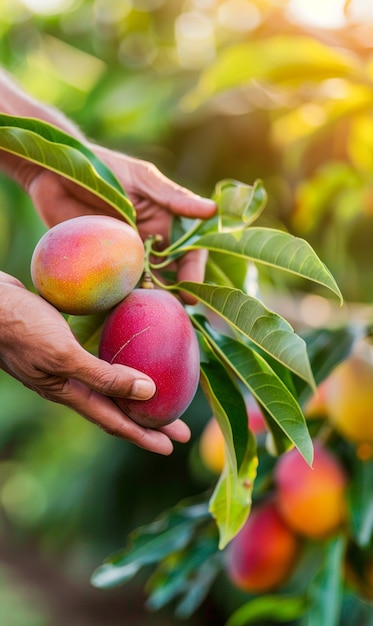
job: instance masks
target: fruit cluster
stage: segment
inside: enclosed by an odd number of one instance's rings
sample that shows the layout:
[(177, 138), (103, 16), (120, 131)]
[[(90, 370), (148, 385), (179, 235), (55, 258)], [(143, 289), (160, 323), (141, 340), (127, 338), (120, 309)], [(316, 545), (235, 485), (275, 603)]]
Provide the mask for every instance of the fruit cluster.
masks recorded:
[(31, 276), (37, 292), (62, 313), (73, 315), (88, 315), (102, 312), (107, 313), (102, 330), (99, 347), (99, 357), (111, 363), (117, 363), (137, 369), (149, 375), (156, 383), (156, 392), (150, 400), (143, 401), (114, 399), (125, 413), (138, 423), (146, 427), (158, 428), (175, 420), (182, 415), (193, 399), (199, 382), (199, 349), (196, 335), (189, 317), (184, 308), (176, 298), (164, 289), (142, 289), (140, 282), (144, 269), (145, 252), (142, 240), (133, 227), (118, 219), (99, 215), (89, 215), (70, 219), (56, 225), (46, 232), (36, 246), (31, 261)]
[(295, 567), (301, 551), (302, 539), (319, 540), (324, 539), (340, 528), (346, 519), (346, 498), (347, 477), (339, 460), (329, 449), (319, 442), (315, 442), (313, 468), (307, 464), (295, 448), (282, 455), (277, 462), (274, 471), (274, 487), (270, 494), (262, 501), (255, 505), (245, 525), (228, 547), (226, 554), (226, 569), (231, 580), (240, 590), (253, 593), (266, 592), (284, 584)]
[[(224, 567), (230, 580), (240, 590), (248, 593), (259, 594), (282, 588), (294, 574), (303, 554), (302, 548), (308, 542), (321, 543), (341, 532), (349, 538), (351, 518), (349, 491), (351, 483), (350, 469), (337, 448), (329, 443), (341, 441), (342, 448), (347, 447), (357, 463), (365, 464), (373, 458), (373, 404), (373, 365), (368, 355), (354, 351), (331, 372), (305, 406), (305, 414), (314, 433), (314, 459), (312, 467), (307, 464), (297, 449), (293, 448), (273, 461), (269, 482), (259, 492), (247, 521), (241, 530), (233, 539), (225, 551)], [(207, 423), (199, 441), (199, 456), (205, 468), (217, 475), (223, 470), (225, 454), (224, 441), (216, 419), (212, 417)], [(346, 553), (345, 576), (369, 598), (373, 598), (373, 558), (363, 559), (363, 571), (359, 574), (351, 566), (348, 553)], [(248, 403), (249, 427), (258, 440), (259, 448), (267, 432), (264, 419), (257, 404), (251, 398)]]

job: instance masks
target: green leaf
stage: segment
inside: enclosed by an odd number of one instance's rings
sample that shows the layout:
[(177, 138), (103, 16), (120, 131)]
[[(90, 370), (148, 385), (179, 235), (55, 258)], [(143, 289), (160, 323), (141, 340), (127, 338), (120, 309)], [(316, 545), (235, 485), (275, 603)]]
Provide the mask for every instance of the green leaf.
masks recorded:
[(204, 532), (199, 533), (194, 541), (185, 549), (171, 555), (162, 562), (148, 581), (146, 588), (149, 595), (146, 605), (150, 610), (158, 610), (181, 595), (181, 599), (176, 608), (175, 613), (178, 618), (186, 619), (197, 609), (205, 597), (221, 566), (221, 561), (217, 554), (217, 533), (212, 534), (208, 528), (208, 534)]
[(214, 63), (208, 65), (202, 73), (195, 89), (185, 96), (182, 103), (186, 109), (192, 110), (217, 94), (246, 84), (250, 84), (252, 80), (268, 82), (273, 85), (290, 86), (296, 87), (303, 84), (306, 76), (308, 81), (319, 81), (329, 78), (352, 76), (356, 79), (356, 73), (363, 74), (358, 61), (350, 52), (348, 54), (324, 44), (312, 37), (288, 35), (277, 35), (260, 39), (255, 39), (227, 47), (219, 54)]
[[(198, 569), (191, 572), (191, 579), (187, 587), (184, 591), (184, 596), (176, 608), (175, 613), (176, 617), (184, 620), (190, 617), (206, 597), (209, 590), (220, 568), (221, 562), (217, 558), (215, 541), (213, 547), (214, 552), (211, 554), (207, 554), (207, 558), (203, 561)], [(197, 550), (198, 558), (203, 556), (203, 550), (206, 550), (206, 539), (202, 549), (197, 546)]]
[(249, 225), (261, 214), (267, 200), (267, 195), (261, 180), (256, 180), (252, 186), (232, 179), (225, 179), (218, 182), (211, 197), (217, 205), (217, 213), (208, 220), (193, 220), (174, 216), (170, 236), (171, 245), (161, 252), (154, 250), (155, 256), (167, 256), (184, 250), (188, 246), (199, 240), (204, 234), (241, 230)]
[(351, 461), (353, 464), (349, 489), (350, 515), (350, 523), (352, 535), (359, 546), (365, 548), (369, 545), (372, 539), (373, 529), (373, 500), (371, 495), (372, 491), (373, 477), (373, 460), (362, 461), (354, 457)]
[(241, 529), (248, 518), (251, 509), (253, 488), (257, 470), (258, 460), (256, 454), (256, 443), (255, 438), (249, 430), (249, 439), (245, 457), (239, 470), (237, 478), (227, 456), (223, 470), (220, 476), (209, 503), (209, 510), (216, 521), (219, 529), (219, 548), (222, 549), (232, 540)]
[(176, 551), (183, 549), (191, 539), (197, 526), (209, 519), (206, 503), (199, 504), (188, 506), (179, 505), (163, 515), (153, 523), (137, 529), (129, 536), (130, 544), (128, 548), (113, 555), (93, 572), (91, 582), (94, 587), (107, 588), (128, 582), (143, 566), (156, 563)]
[[(333, 369), (349, 355), (357, 341), (365, 337), (368, 331), (367, 327), (363, 324), (357, 324), (353, 323), (339, 328), (321, 328), (305, 330), (300, 333), (307, 345), (307, 350), (315, 378), (317, 386), (330, 374)], [(310, 398), (310, 391), (309, 387), (305, 386), (304, 382), (298, 379), (294, 381), (302, 406)]]
[(266, 595), (251, 599), (250, 601), (239, 608), (230, 616), (225, 626), (243, 626), (265, 620), (273, 620), (276, 622), (288, 622), (298, 619), (305, 611), (307, 607), (307, 599), (303, 596), (282, 596), (278, 595)]
[(259, 179), (251, 186), (232, 179), (225, 179), (218, 182), (212, 195), (212, 199), (216, 202), (219, 222), (219, 231), (230, 231), (238, 229), (240, 230), (251, 223), (260, 215), (264, 208), (267, 200), (267, 195), (262, 183)]
[[(205, 280), (206, 282), (240, 289), (246, 291), (245, 287), (247, 282), (249, 270), (248, 263), (245, 259), (243, 259), (225, 254), (210, 252), (208, 256), (205, 273)], [(253, 291), (249, 293), (253, 296)], [(252, 290), (256, 293), (257, 289)]]
[(307, 354), (306, 345), (303, 339), (296, 334), (291, 326), (284, 318), (269, 310), (257, 299), (236, 289), (184, 281), (173, 286), (173, 288), (190, 293), (196, 296), (200, 302), (222, 317), (225, 321), (264, 351), (306, 381), (311, 387), (315, 385)]
[[(265, 445), (271, 456), (279, 456), (290, 450), (294, 446), (294, 442), (289, 438), (285, 432), (273, 418), (272, 416), (263, 410), (264, 415), (266, 419), (266, 423), (268, 427), (268, 433), (266, 436), (266, 441)], [(311, 451), (308, 454), (308, 459), (311, 458)], [(308, 464), (312, 463), (308, 460)]]
[(302, 622), (302, 626), (319, 626), (323, 624), (330, 626), (338, 626), (340, 622), (342, 600), (343, 594), (343, 584), (342, 579), (344, 567), (344, 560), (346, 544), (346, 539), (342, 535), (338, 535), (327, 542), (324, 547), (325, 553), (325, 558), (320, 570), (317, 573), (309, 588), (310, 604), (310, 608)]
[(312, 442), (303, 413), (298, 403), (287, 387), (267, 363), (264, 358), (248, 346), (237, 340), (228, 336), (214, 332), (207, 322), (200, 316), (193, 316), (194, 324), (203, 330), (213, 348), (218, 354), (223, 363), (232, 370), (241, 381), (247, 387), (258, 402), (279, 426), (292, 443), (296, 446), (307, 462), (311, 465), (313, 457), (313, 447)]
[(201, 359), (201, 383), (214, 415), (218, 422), (224, 438), (227, 453), (235, 475), (239, 469), (245, 457), (249, 438), (247, 409), (242, 394), (224, 366), (212, 351), (202, 334), (197, 329), (197, 333), (202, 350), (208, 361)]
[(228, 375), (226, 369), (216, 357), (201, 334), (197, 331), (204, 353), (208, 356), (209, 362), (201, 361), (201, 385), (210, 404), (214, 415), (222, 431), (226, 447), (225, 464), (209, 504), (209, 509), (215, 520), (219, 529), (219, 548), (222, 549), (237, 533), (242, 527), (250, 513), (252, 492), (257, 469), (256, 441), (248, 427), (248, 419), (246, 406), (242, 396)]
[(286, 271), (319, 284), (331, 290), (343, 301), (341, 293), (332, 275), (318, 257), (307, 241), (282, 231), (261, 227), (250, 227), (252, 228), (233, 233), (206, 234), (185, 249), (202, 248), (228, 255), (242, 258)]
[(75, 182), (99, 197), (123, 215), (132, 226), (136, 228), (134, 207), (120, 184), (107, 166), (97, 158), (95, 154), (77, 140), (59, 129), (45, 122), (29, 118), (18, 117), (0, 114), (0, 148), (57, 173)]

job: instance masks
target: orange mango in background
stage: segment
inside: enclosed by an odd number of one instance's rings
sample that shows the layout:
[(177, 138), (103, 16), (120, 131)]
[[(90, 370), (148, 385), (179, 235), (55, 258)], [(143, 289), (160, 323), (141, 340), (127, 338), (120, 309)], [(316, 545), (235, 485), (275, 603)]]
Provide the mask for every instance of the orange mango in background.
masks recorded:
[(217, 421), (213, 416), (207, 423), (201, 435), (199, 442), (199, 455), (205, 467), (215, 474), (220, 474), (224, 466), (225, 456), (225, 445), (223, 436), (219, 425)]
[[(201, 435), (199, 443), (199, 453), (205, 467), (215, 474), (220, 474), (224, 466), (225, 454), (225, 447), (224, 438), (218, 423), (215, 417), (211, 417), (207, 423)], [(266, 431), (266, 426), (263, 415), (253, 397), (249, 397), (246, 402), (249, 424), (251, 430), (255, 435)]]
[(373, 362), (356, 355), (353, 355), (337, 366), (325, 382), (325, 388), (324, 393), (328, 419), (333, 426), (344, 438), (357, 444), (364, 443), (373, 444)]
[(240, 590), (251, 593), (263, 593), (277, 588), (286, 581), (296, 562), (298, 554), (299, 540), (293, 532), (284, 522), (273, 501), (268, 501), (253, 508), (245, 525), (228, 546), (226, 553), (226, 568), (227, 574), (232, 583)]
[(346, 517), (346, 500), (345, 496), (346, 482), (346, 476), (343, 468), (338, 458), (328, 449), (316, 441), (314, 445), (314, 458), (313, 467), (309, 466), (300, 454), (298, 450), (294, 448), (280, 457), (275, 468), (274, 477), (276, 487), (278, 509), (284, 520), (293, 530), (303, 536), (316, 539), (323, 538), (335, 531), (344, 521)]
[(317, 418), (322, 417), (326, 417), (328, 413), (327, 394), (328, 379), (326, 379), (321, 383), (319, 384), (316, 391), (310, 398), (304, 407), (304, 414), (307, 419)]

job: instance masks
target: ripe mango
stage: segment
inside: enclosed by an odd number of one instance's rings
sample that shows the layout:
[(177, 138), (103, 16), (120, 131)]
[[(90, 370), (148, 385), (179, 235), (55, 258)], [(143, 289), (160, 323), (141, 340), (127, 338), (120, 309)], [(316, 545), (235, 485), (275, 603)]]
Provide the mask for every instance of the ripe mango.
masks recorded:
[(319, 442), (315, 441), (313, 467), (309, 466), (295, 447), (281, 456), (277, 463), (274, 476), (277, 489), (277, 502), (280, 513), (287, 524), (296, 532), (303, 536), (318, 539), (323, 538), (334, 532), (346, 520), (346, 493), (347, 477), (339, 459), (329, 449)]
[(54, 226), (45, 233), (35, 247), (31, 261), (31, 277), (34, 285), (39, 294), (63, 313), (78, 315), (90, 314), (108, 310), (118, 303), (134, 289), (142, 275), (144, 262), (144, 247), (141, 238), (131, 226), (116, 218), (100, 215), (88, 215), (69, 219)]
[(111, 363), (118, 363), (135, 368), (145, 373), (153, 379), (156, 385), (155, 395), (150, 399), (145, 401), (116, 398), (116, 402), (129, 417), (144, 427), (157, 428), (172, 422), (182, 415), (193, 399), (199, 382), (200, 360), (198, 341), (192, 324), (184, 308), (177, 298), (163, 289), (140, 289), (134, 290), (108, 314), (103, 326), (99, 347), (99, 357)]
[(279, 514), (274, 501), (270, 500), (253, 507), (248, 519), (243, 527), (228, 546), (226, 554), (226, 569), (228, 576), (234, 585), (240, 590), (251, 593), (263, 593), (279, 587), (285, 582), (292, 570), (297, 559), (299, 548), (299, 541), (295, 534), (285, 523)]

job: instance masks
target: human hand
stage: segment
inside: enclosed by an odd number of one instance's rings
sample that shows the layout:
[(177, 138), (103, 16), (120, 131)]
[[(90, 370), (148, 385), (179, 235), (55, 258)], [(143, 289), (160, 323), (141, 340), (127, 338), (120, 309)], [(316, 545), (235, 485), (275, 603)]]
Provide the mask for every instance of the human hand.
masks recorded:
[(0, 271), (0, 310), (2, 323), (0, 337), (0, 367), (29, 388), (48, 400), (68, 406), (110, 434), (123, 438), (147, 450), (166, 455), (173, 451), (172, 439), (185, 444), (191, 436), (188, 426), (180, 420), (157, 430), (143, 428), (128, 418), (110, 398), (110, 396), (129, 397), (143, 400), (151, 397), (155, 391), (154, 382), (143, 373), (122, 365), (112, 365), (95, 357), (80, 346), (62, 315), (46, 301), (25, 289), (18, 280)]

